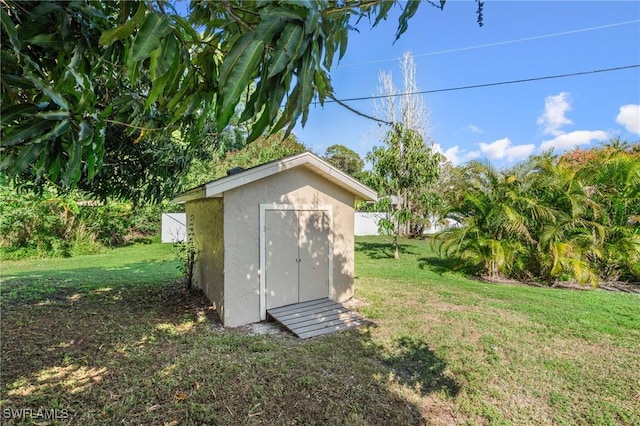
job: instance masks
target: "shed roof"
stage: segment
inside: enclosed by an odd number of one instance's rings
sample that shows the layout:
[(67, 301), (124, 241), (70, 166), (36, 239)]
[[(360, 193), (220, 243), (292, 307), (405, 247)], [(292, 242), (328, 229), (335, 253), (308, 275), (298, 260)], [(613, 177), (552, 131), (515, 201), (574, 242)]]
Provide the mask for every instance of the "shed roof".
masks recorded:
[(177, 195), (171, 202), (181, 203), (202, 198), (222, 197), (224, 192), (296, 167), (305, 167), (355, 195), (357, 199), (367, 201), (377, 201), (377, 195), (375, 191), (332, 165), (309, 152), (299, 154), (287, 157), (247, 169), (241, 172), (217, 179), (206, 183)]

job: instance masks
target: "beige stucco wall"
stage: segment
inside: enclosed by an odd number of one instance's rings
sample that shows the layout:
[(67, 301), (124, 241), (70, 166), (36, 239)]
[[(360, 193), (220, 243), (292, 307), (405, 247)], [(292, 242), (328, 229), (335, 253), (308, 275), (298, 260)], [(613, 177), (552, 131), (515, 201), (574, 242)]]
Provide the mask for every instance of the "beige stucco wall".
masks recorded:
[(222, 319), (224, 312), (224, 250), (223, 202), (222, 198), (210, 198), (187, 202), (185, 208), (188, 230), (191, 225), (193, 232), (189, 232), (195, 251), (195, 261), (193, 279), (194, 286), (203, 290), (215, 307)]
[(224, 313), (220, 315), (225, 325), (232, 327), (260, 321), (259, 302), (260, 279), (259, 272), (260, 247), (259, 216), (261, 203), (271, 203), (301, 205), (332, 205), (333, 229), (333, 298), (340, 302), (351, 298), (353, 293), (354, 243), (353, 235), (354, 219), (353, 207), (355, 199), (354, 195), (304, 167), (297, 167), (229, 191), (224, 194), (224, 239), (225, 243), (224, 268)]

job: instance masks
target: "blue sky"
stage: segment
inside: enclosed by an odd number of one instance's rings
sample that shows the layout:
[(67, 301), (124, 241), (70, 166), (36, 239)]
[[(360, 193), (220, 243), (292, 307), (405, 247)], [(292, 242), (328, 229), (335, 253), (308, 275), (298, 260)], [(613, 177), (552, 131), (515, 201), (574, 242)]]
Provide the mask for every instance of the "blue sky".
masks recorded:
[[(380, 71), (391, 71), (396, 85), (400, 85), (399, 57), (408, 50), (413, 53), (417, 67), (417, 81), (422, 91), (555, 75), (640, 64), (640, 1), (507, 1), (487, 0), (484, 9), (484, 27), (476, 25), (475, 1), (448, 1), (442, 12), (424, 3), (410, 23), (407, 32), (393, 45), (397, 15), (372, 30), (366, 21), (359, 25), (360, 33), (351, 32), (347, 53), (331, 74), (336, 97), (340, 99), (375, 95)], [(557, 153), (578, 146), (583, 148), (597, 145), (617, 136), (630, 142), (640, 140), (640, 67), (625, 70), (525, 83), (428, 94), (423, 96), (429, 112), (428, 138), (457, 165), (473, 158), (487, 158), (500, 167), (507, 166), (545, 149), (554, 148)], [(313, 105), (305, 128), (297, 126), (294, 132), (302, 142), (321, 155), (332, 144), (346, 145), (364, 157), (374, 145), (379, 145), (382, 131), (376, 123), (358, 116), (335, 104), (328, 103), (323, 107)], [(349, 103), (366, 114), (373, 114), (372, 101), (366, 100)]]

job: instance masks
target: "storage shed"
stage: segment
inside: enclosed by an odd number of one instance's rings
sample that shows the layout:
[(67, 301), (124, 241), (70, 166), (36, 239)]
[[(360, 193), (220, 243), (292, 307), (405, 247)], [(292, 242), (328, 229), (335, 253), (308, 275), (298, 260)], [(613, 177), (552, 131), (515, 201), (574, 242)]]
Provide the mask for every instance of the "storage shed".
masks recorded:
[(269, 309), (325, 298), (340, 302), (346, 301), (353, 296), (354, 272), (354, 204), (356, 200), (376, 200), (376, 192), (308, 151), (245, 170), (232, 170), (228, 176), (207, 183), (178, 195), (174, 202), (185, 204), (189, 240), (195, 251), (193, 285), (201, 288), (215, 306), (224, 325), (233, 327), (265, 320)]

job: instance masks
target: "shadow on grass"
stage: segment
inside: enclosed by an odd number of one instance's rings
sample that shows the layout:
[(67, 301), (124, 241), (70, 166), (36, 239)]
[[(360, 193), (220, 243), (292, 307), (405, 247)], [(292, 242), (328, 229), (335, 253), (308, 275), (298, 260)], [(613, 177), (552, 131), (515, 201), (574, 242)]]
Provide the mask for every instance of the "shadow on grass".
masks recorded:
[(441, 275), (451, 272), (459, 272), (468, 275), (476, 275), (478, 272), (477, 268), (470, 266), (457, 257), (452, 257), (446, 258), (435, 256), (430, 256), (417, 259), (419, 268), (424, 270), (427, 269)]
[(449, 377), (444, 373), (446, 366), (445, 361), (434, 353), (424, 341), (413, 337), (403, 336), (396, 340), (394, 354), (383, 357), (384, 363), (392, 368), (399, 380), (414, 389), (419, 389), (423, 395), (443, 390), (448, 397), (455, 397), (460, 391), (460, 385), (453, 379)]
[[(356, 251), (362, 252), (371, 259), (377, 260), (380, 259), (393, 259), (393, 248), (391, 243), (381, 243), (361, 242), (355, 241), (355, 247)], [(410, 245), (403, 244), (399, 244), (398, 248), (401, 255), (404, 254), (416, 255), (417, 253), (410, 250), (409, 251)]]
[[(26, 287), (14, 293), (13, 303), (4, 311), (1, 332), (3, 366), (1, 379), (2, 408), (44, 407), (68, 410), (70, 423), (94, 425), (119, 423), (174, 424), (422, 424), (429, 416), (394, 387), (405, 385), (422, 394), (441, 391), (454, 396), (460, 387), (444, 374), (445, 364), (423, 341), (407, 338), (397, 340), (392, 348), (385, 348), (366, 331), (356, 330), (302, 341), (286, 333), (273, 336), (251, 335), (247, 329), (226, 330), (221, 327), (209, 302), (201, 293), (186, 293), (172, 278), (135, 282), (125, 279), (143, 264), (128, 265), (126, 269), (91, 269), (44, 271), (12, 277), (12, 285)], [(35, 291), (38, 283), (47, 285), (42, 292)]]

